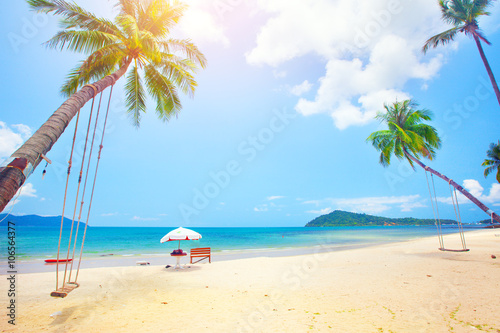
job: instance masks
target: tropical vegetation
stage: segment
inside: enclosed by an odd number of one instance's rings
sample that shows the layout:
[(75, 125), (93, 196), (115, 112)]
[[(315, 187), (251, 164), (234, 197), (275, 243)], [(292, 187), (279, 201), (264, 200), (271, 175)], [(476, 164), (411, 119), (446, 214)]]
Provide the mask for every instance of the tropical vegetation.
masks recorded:
[(495, 220), (500, 222), (500, 216), (493, 212), (481, 202), (461, 186), (452, 180), (433, 169), (423, 164), (420, 160), (422, 157), (432, 160), (436, 155), (436, 149), (440, 148), (441, 142), (436, 129), (423, 122), (432, 120), (432, 112), (425, 109), (418, 109), (418, 104), (411, 100), (407, 100), (399, 102), (397, 101), (392, 104), (385, 104), (385, 112), (378, 112), (376, 117), (381, 123), (385, 123), (389, 129), (383, 130), (372, 133), (367, 139), (380, 153), (379, 162), (385, 167), (390, 165), (392, 154), (401, 160), (407, 160), (414, 169), (414, 162), (424, 169), (444, 180), (470, 200), (489, 215), (492, 215)]
[[(331, 213), (319, 216), (306, 224), (305, 227), (326, 227), (361, 226), (403, 226), (426, 225), (435, 225), (436, 221), (433, 219), (420, 219), (408, 217), (406, 218), (391, 218), (343, 211), (339, 210), (336, 210)], [(442, 219), (440, 224), (456, 224), (457, 222), (452, 220)]]
[(488, 159), (487, 157), (482, 164), (485, 168), (484, 172), (484, 176), (486, 177), (490, 174), (496, 171), (496, 178), (499, 183), (500, 183), (500, 139), (497, 144), (493, 143), (491, 143), (489, 149), (487, 152)]
[[(69, 123), (88, 100), (114, 83), (122, 76), (126, 75), (125, 89), (127, 111), (135, 126), (139, 126), (142, 114), (146, 111), (146, 90), (156, 103), (156, 113), (159, 118), (165, 121), (178, 114), (182, 107), (177, 90), (192, 96), (197, 85), (194, 75), (198, 67), (206, 67), (206, 59), (199, 49), (189, 40), (169, 38), (170, 33), (188, 7), (176, 0), (118, 0), (117, 6), (118, 14), (114, 21), (99, 17), (74, 3), (70, 3), (63, 0), (27, 0), (30, 7), (37, 12), (54, 14), (61, 17), (60, 24), (63, 29), (45, 44), (50, 48), (84, 53), (88, 56), (71, 71), (61, 89), (63, 94), (70, 97), (25, 144), (11, 155), (12, 163), (0, 173), (0, 212), (2, 210), (62, 134)], [(90, 87), (86, 84), (96, 80)]]
[(491, 68), (488, 62), (481, 44), (481, 40), (488, 45), (491, 45), (479, 28), (478, 22), (478, 18), (483, 15), (491, 15), (486, 9), (493, 4), (494, 0), (439, 0), (439, 5), (441, 9), (442, 19), (447, 23), (452, 25), (453, 27), (432, 37), (427, 40), (422, 49), (425, 54), (431, 47), (435, 48), (440, 44), (444, 45), (454, 40), (458, 33), (463, 33), (467, 36), (473, 38), (479, 51), (482, 60), (486, 69), (496, 95), (499, 105), (500, 103), (500, 92)]

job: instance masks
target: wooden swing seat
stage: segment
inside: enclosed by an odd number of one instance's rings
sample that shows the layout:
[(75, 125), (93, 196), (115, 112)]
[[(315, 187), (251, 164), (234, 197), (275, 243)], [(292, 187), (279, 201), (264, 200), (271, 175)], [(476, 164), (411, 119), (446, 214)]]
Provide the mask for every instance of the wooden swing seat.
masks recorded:
[(455, 252), (467, 252), (471, 250), (469, 249), (453, 249), (439, 248), (440, 251)]
[(75, 282), (69, 282), (65, 284), (63, 288), (59, 288), (55, 291), (51, 292), (50, 296), (55, 297), (63, 298), (67, 296), (71, 291), (79, 287), (79, 284)]

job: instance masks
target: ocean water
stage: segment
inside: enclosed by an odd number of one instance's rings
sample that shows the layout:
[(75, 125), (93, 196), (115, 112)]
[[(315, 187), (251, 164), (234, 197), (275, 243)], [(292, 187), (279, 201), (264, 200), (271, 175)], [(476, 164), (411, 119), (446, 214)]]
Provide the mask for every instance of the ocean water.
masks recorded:
[[(262, 228), (191, 228), (202, 235), (202, 239), (197, 241), (181, 241), (180, 246), (184, 251), (197, 247), (211, 247), (213, 252), (222, 254), (233, 253), (263, 252), (276, 250), (309, 248), (319, 246), (328, 248), (332, 250), (350, 247), (362, 247), (377, 244), (404, 241), (436, 235), (436, 227), (429, 226), (396, 227), (342, 227), (320, 228), (290, 227)], [(166, 255), (179, 246), (179, 242), (175, 241), (161, 244), (160, 240), (164, 235), (175, 228), (157, 227), (88, 227), (84, 249), (84, 258), (119, 257), (146, 257)], [(59, 228), (22, 227), (18, 226), (15, 231), (15, 246), (16, 258), (18, 262), (39, 260), (56, 257), (59, 238)], [(7, 250), (8, 242), (7, 227), (3, 222), (0, 226), (0, 241), (1, 247), (0, 258), (7, 258)], [(69, 229), (66, 229), (61, 239), (61, 252), (60, 257), (66, 257), (68, 250)], [(457, 227), (443, 227), (443, 234), (459, 232)], [(77, 242), (75, 259), (79, 256), (80, 242)], [(69, 248), (70, 256), (73, 252), (74, 242)], [(83, 234), (83, 230), (79, 230), (79, 239)]]

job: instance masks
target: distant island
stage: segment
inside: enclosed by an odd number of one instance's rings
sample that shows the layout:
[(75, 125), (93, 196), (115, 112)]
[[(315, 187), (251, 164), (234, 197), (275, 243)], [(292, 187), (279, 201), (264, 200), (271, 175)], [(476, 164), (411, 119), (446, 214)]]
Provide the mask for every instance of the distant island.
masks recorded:
[[(364, 214), (353, 213), (339, 210), (336, 210), (328, 214), (320, 216), (307, 223), (304, 227), (328, 227), (351, 226), (405, 226), (428, 225), (435, 225), (435, 219), (401, 218), (392, 218), (376, 216)], [(456, 224), (457, 222), (453, 220), (445, 220), (441, 219), (441, 224)]]
[[(50, 216), (28, 215), (17, 216), (13, 215), (9, 215), (1, 224), (7, 224), (9, 221), (15, 223), (16, 227), (49, 227), (53, 228), (56, 227), (60, 228), (61, 220), (61, 216)], [(71, 227), (71, 219), (65, 218), (64, 221), (64, 228)], [(0, 214), (0, 220), (4, 220), (3, 219), (7, 214)], [(85, 223), (80, 221), (80, 227), (85, 227)], [(75, 222), (75, 229), (77, 224)]]

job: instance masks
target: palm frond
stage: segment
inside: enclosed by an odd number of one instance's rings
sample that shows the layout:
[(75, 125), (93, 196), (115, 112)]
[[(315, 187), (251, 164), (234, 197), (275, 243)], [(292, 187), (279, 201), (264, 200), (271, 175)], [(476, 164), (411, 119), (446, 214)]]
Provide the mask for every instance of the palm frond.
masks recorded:
[(114, 7), (119, 9), (119, 14), (122, 15), (127, 14), (136, 17), (137, 7), (137, 0), (118, 0), (117, 4)]
[[(484, 173), (484, 177), (486, 178), (488, 176), (497, 169), (497, 166), (495, 165), (489, 165), (489, 166), (485, 168)], [(486, 166), (484, 162), (483, 162), (482, 166)]]
[(149, 6), (138, 12), (138, 21), (140, 29), (149, 31), (158, 38), (164, 37), (170, 32), (171, 28), (177, 24), (187, 8), (188, 6), (176, 0), (169, 1), (161, 0), (152, 0), (149, 4)]
[(487, 11), (487, 7), (488, 8), (493, 5), (493, 1), (491, 0), (476, 0), (472, 2), (471, 14), (473, 17), (477, 17), (483, 15), (489, 16), (491, 13)]
[(393, 152), (396, 157), (400, 160), (404, 157), (404, 147), (402, 143), (398, 140), (395, 140), (394, 145)]
[(181, 66), (174, 62), (165, 62), (162, 67), (162, 74), (170, 80), (168, 81), (174, 82), (176, 86), (180, 88), (183, 93), (187, 94), (191, 97), (194, 96), (195, 90), (197, 86), (197, 82), (195, 81), (194, 76), (190, 72), (186, 70)]
[(155, 99), (157, 103), (156, 112), (158, 117), (164, 121), (168, 121), (172, 115), (176, 115), (181, 110), (182, 106), (177, 93), (174, 83), (170, 81), (168, 77), (159, 72), (154, 66), (148, 65), (145, 69), (145, 78), (148, 91)]
[(107, 75), (108, 75), (122, 65), (123, 60), (126, 55), (121, 48), (121, 44), (112, 44), (104, 47), (94, 52), (84, 61), (83, 61), (68, 74), (66, 82), (62, 85), (61, 92), (64, 96), (70, 96), (78, 90), (78, 88), (93, 81), (98, 80)]
[(108, 20), (101, 18), (99, 18), (74, 3), (69, 3), (63, 0), (27, 0), (28, 3), (32, 10), (45, 13), (51, 13), (62, 16), (63, 20), (61, 22), (64, 29), (72, 29), (76, 27), (86, 30), (96, 30), (112, 34), (116, 34), (118, 30), (114, 24)]
[(71, 51), (76, 52), (92, 53), (105, 46), (113, 44), (117, 42), (116, 36), (98, 31), (86, 31), (64, 30), (59, 32), (44, 44), (50, 48), (58, 48), (62, 50), (66, 48)]
[(201, 67), (201, 68), (205, 68), (207, 64), (207, 61), (203, 53), (199, 50), (197, 46), (188, 39), (178, 40), (180, 39), (169, 39), (160, 43), (160, 45), (166, 53), (171, 53), (180, 52), (184, 55), (190, 60)]
[(444, 21), (455, 26), (459, 25), (463, 22), (467, 22), (468, 16), (469, 18), (468, 7), (463, 4), (461, 0), (440, 0), (439, 3), (442, 15)]
[(372, 143), (372, 144), (376, 149), (381, 150), (382, 150), (381, 146), (385, 146), (394, 136), (394, 135), (391, 131), (385, 130), (381, 130), (373, 133), (366, 139), (366, 141)]
[(127, 75), (125, 84), (126, 96), (126, 101), (127, 111), (132, 119), (134, 126), (138, 128), (140, 125), (141, 116), (146, 110), (144, 89), (142, 85), (142, 81), (138, 71), (137, 65), (136, 63)]
[(76, 92), (81, 84), (80, 73), (81, 75), (81, 68), (85, 61), (81, 61), (77, 66), (71, 70), (70, 71), (66, 77), (66, 81), (65, 82), (62, 86), (60, 91), (63, 96), (70, 96), (75, 92)]
[(138, 37), (140, 44), (142, 47), (142, 52), (147, 60), (151, 63), (157, 65), (162, 62), (162, 53), (157, 39), (148, 31), (142, 30), (138, 32)]
[(445, 31), (434, 36), (428, 39), (424, 45), (421, 51), (425, 54), (431, 47), (434, 48), (438, 46), (440, 44), (444, 45), (452, 41), (453, 41), (457, 34), (464, 27), (462, 26), (458, 26)]
[(390, 161), (394, 145), (395, 138), (392, 132), (387, 130), (383, 130), (372, 133), (366, 140), (366, 141), (371, 143), (377, 150), (381, 152), (379, 160), (379, 163), (386, 167), (390, 165)]
[(408, 132), (404, 129), (399, 126), (396, 122), (392, 121), (387, 124), (391, 126), (396, 133), (395, 134), (402, 142), (410, 144), (412, 141), (412, 139)]
[(409, 126), (416, 124), (418, 124), (422, 122), (422, 120), (427, 120), (427, 121), (431, 120), (433, 115), (432, 111), (426, 109), (422, 109), (416, 110), (412, 108), (412, 112), (408, 112), (408, 116), (406, 120), (406, 124)]
[(139, 46), (139, 41), (138, 34), (139, 36), (139, 31), (135, 17), (131, 15), (125, 14), (117, 17), (116, 22), (120, 27), (124, 33), (127, 38), (128, 46), (131, 50)]
[(477, 37), (488, 45), (491, 45), (491, 42), (483, 35), (482, 31), (481, 31), (478, 29), (474, 31), (474, 35), (478, 36)]

